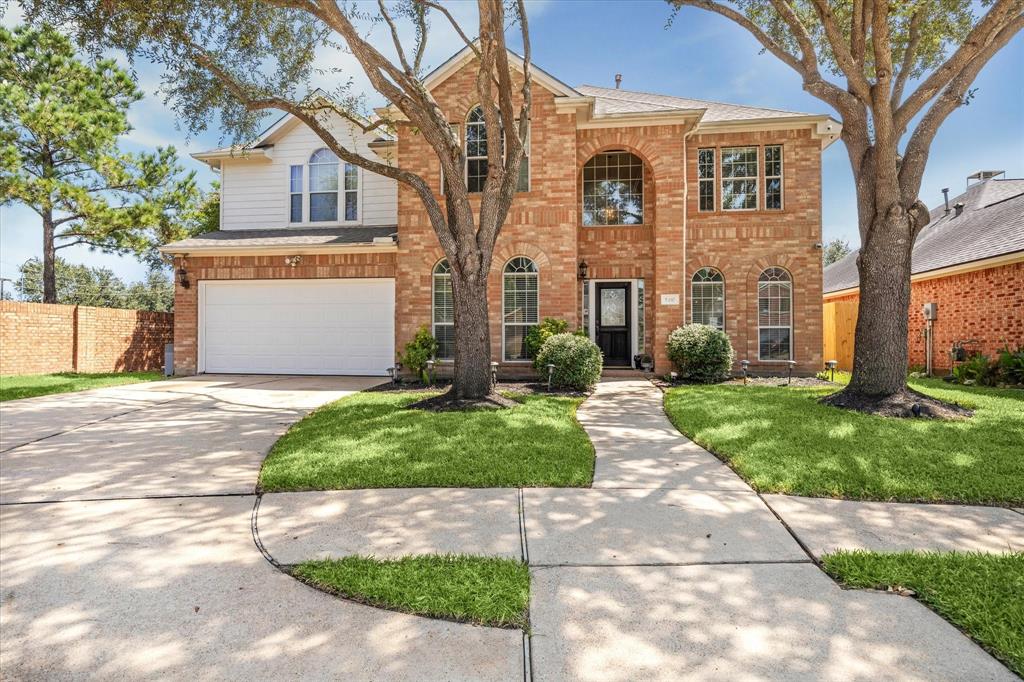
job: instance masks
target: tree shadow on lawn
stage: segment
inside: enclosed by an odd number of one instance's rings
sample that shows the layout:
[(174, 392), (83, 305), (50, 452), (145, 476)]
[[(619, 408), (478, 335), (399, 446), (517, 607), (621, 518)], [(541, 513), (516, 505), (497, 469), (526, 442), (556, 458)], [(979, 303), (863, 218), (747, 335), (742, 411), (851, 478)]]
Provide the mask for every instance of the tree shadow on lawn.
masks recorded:
[(828, 393), (827, 389), (726, 386), (692, 386), (671, 390), (666, 396), (666, 411), (677, 428), (703, 446), (718, 454), (759, 491), (857, 499), (866, 499), (993, 504), (1020, 503), (1024, 498), (1024, 461), (1020, 445), (1024, 440), (1024, 393), (1013, 389), (989, 389), (951, 386), (935, 381), (914, 381), (914, 387), (934, 397), (975, 410), (973, 418), (955, 421), (894, 419), (848, 411), (820, 404), (817, 400)]
[(521, 405), (510, 409), (437, 412), (403, 409), (432, 393), (361, 393), (321, 408), (294, 426), (272, 449), (261, 471), (260, 486), (266, 491), (404, 487), (450, 487), (589, 486), (593, 477), (594, 449), (574, 415), (581, 399), (549, 396), (520, 396)]

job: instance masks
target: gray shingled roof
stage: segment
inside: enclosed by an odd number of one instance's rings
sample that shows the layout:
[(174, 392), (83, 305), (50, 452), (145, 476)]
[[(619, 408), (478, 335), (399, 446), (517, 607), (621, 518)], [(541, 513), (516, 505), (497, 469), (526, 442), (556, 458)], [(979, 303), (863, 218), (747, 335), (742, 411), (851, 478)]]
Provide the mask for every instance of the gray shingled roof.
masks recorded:
[[(957, 198), (949, 200), (951, 208), (962, 201), (965, 210), (958, 217), (954, 209), (947, 215), (942, 204), (930, 212), (931, 221), (917, 237), (912, 255), (912, 275), (1011, 253), (1024, 251), (1024, 179), (991, 179), (973, 185)], [(824, 292), (828, 293), (859, 286), (855, 251), (824, 269)]]
[(746, 106), (702, 100), (586, 85), (581, 85), (575, 89), (581, 93), (595, 98), (595, 116), (680, 110), (706, 109), (702, 122), (719, 122), (771, 118), (781, 118), (812, 115), (807, 113)]
[(375, 238), (395, 236), (397, 232), (397, 226), (369, 227), (295, 228), (220, 230), (199, 235), (165, 245), (161, 250), (169, 253), (180, 253), (213, 249), (329, 246), (371, 244)]

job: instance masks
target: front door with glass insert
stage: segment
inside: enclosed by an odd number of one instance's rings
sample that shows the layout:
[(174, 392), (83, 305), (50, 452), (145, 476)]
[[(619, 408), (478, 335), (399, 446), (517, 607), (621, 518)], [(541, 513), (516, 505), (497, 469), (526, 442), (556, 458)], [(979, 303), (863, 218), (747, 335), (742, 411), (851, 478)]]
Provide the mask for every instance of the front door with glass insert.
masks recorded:
[(631, 285), (627, 282), (615, 282), (613, 283), (595, 283), (596, 300), (595, 334), (596, 342), (604, 356), (604, 365), (614, 367), (631, 366), (631, 306), (630, 301)]

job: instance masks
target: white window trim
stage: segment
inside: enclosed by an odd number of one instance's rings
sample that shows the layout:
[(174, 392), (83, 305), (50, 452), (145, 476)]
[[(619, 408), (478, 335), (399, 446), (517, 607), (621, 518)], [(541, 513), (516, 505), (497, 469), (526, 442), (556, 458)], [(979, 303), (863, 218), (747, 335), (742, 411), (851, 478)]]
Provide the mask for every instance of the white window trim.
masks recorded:
[[(431, 333), (437, 339), (436, 327), (441, 326), (451, 327), (454, 331), (454, 321), (449, 323), (445, 322), (440, 323), (436, 322), (435, 310), (436, 300), (436, 292), (437, 278), (447, 276), (451, 280), (450, 269), (448, 274), (440, 274), (436, 272), (437, 267), (441, 261), (437, 261), (431, 270)], [(438, 357), (436, 360), (442, 363), (454, 363), (454, 354), (449, 358)], [(452, 291), (453, 317), (454, 315), (454, 295)]]
[[(760, 192), (761, 174), (761, 158), (760, 147), (756, 145), (739, 145), (737, 146), (723, 147), (719, 148), (718, 169), (720, 173), (720, 198), (721, 211), (736, 212), (755, 212), (761, 209), (761, 198), (757, 196)], [(726, 177), (724, 169), (725, 150), (754, 149), (757, 157), (755, 161), (755, 176)], [(725, 183), (731, 181), (748, 181), (754, 179), (755, 197), (754, 207), (750, 208), (730, 208), (726, 206), (726, 200)]]
[[(718, 152), (716, 147), (704, 147), (698, 148), (697, 165), (697, 201), (699, 213), (713, 213), (718, 209), (717, 192), (717, 176), (716, 178)], [(700, 153), (703, 151), (710, 151), (712, 155), (711, 170), (712, 174), (710, 178), (700, 178)], [(712, 207), (708, 209), (701, 208), (701, 187), (702, 183), (710, 183), (712, 190), (711, 194), (712, 198)]]
[[(541, 310), (540, 268), (534, 258), (518, 255), (520, 256), (513, 256), (504, 262), (501, 269), (502, 285), (501, 293), (502, 297), (501, 324), (501, 353), (502, 363), (519, 365), (532, 364), (533, 359), (510, 360), (506, 358), (506, 328), (509, 326), (522, 326), (527, 327), (539, 325), (542, 320)], [(537, 269), (537, 273), (532, 273), (537, 281), (537, 322), (533, 323), (507, 323), (505, 320), (505, 278), (506, 274), (505, 269), (510, 261), (520, 257), (529, 259)], [(510, 274), (529, 274), (527, 273), (507, 273)]]
[[(614, 278), (587, 280), (585, 284), (588, 293), (589, 311), (587, 327), (588, 338), (597, 344), (596, 331), (596, 284), (603, 283), (631, 283), (631, 299), (630, 360), (639, 353), (637, 314), (637, 302), (636, 298), (642, 279)], [(647, 304), (645, 299), (645, 314)], [(645, 297), (647, 292), (645, 287)]]
[[(694, 313), (695, 309), (693, 304), (694, 298), (694, 285), (720, 284), (722, 288), (722, 325), (719, 329), (724, 332), (726, 331), (727, 293), (726, 283), (724, 273), (717, 268), (710, 266), (703, 266), (694, 272), (690, 279), (690, 311), (691, 323), (697, 323), (694, 319)], [(695, 282), (694, 279), (697, 273), (705, 269), (713, 270), (719, 274), (722, 278), (722, 282)]]
[[(765, 211), (769, 211), (776, 212), (785, 210), (785, 162), (784, 158), (785, 154), (784, 144), (765, 144), (762, 156), (762, 169), (764, 174), (763, 183), (764, 188), (763, 195), (763, 203)], [(767, 192), (768, 180), (778, 178), (780, 182), (780, 206), (777, 208), (769, 208), (767, 205)], [(767, 176), (767, 149), (770, 147), (779, 147), (779, 162), (780, 174), (777, 176)]]
[[(788, 269), (777, 266), (769, 266), (769, 268), (764, 268), (759, 275), (757, 284), (758, 288), (756, 296), (757, 302), (757, 310), (758, 334), (757, 338), (758, 356), (758, 361), (762, 363), (771, 364), (782, 364), (794, 360), (794, 314), (793, 310), (794, 288), (794, 284), (792, 274)], [(773, 267), (784, 270), (789, 276), (789, 280), (787, 283), (789, 286), (789, 325), (760, 325), (760, 292), (761, 284), (760, 277), (763, 272)], [(761, 353), (760, 333), (762, 329), (789, 329), (789, 357), (786, 359), (770, 359), (762, 358)]]
[[(355, 220), (309, 221), (310, 213), (309, 207), (310, 195), (310, 167), (309, 160), (314, 153), (325, 148), (321, 146), (309, 150), (301, 164), (293, 163), (288, 163), (286, 167), (285, 182), (287, 190), (284, 221), (287, 227), (327, 228), (332, 227), (361, 225), (363, 213), (365, 209), (363, 193), (364, 184), (364, 169), (354, 164), (348, 164), (355, 167), (357, 172), (357, 216)], [(302, 188), (302, 222), (291, 222), (291, 167), (295, 165), (301, 165), (303, 169)], [(339, 158), (338, 218), (344, 215), (344, 200), (346, 191), (344, 187), (344, 167), (347, 162)]]

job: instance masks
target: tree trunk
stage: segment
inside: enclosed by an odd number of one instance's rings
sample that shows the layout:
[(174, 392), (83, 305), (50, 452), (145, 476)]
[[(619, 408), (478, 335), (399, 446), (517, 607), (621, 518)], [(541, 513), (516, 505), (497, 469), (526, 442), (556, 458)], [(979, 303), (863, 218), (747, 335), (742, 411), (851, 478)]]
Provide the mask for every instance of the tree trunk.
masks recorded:
[(484, 398), (491, 393), (491, 363), (487, 276), (486, 272), (465, 277), (458, 274), (457, 268), (453, 268), (452, 277), (454, 313), (455, 348), (453, 385), (451, 391), (452, 397), (459, 400)]
[(875, 217), (857, 259), (860, 282), (860, 296), (855, 338), (853, 375), (846, 392), (868, 397), (881, 397), (893, 395), (905, 389), (908, 364), (908, 315), (910, 296), (911, 252), (916, 230), (906, 212), (897, 207), (888, 214)]
[(43, 303), (57, 303), (55, 275), (55, 266), (56, 254), (54, 240), (54, 234), (55, 230), (53, 222), (52, 209), (46, 208), (43, 213)]

